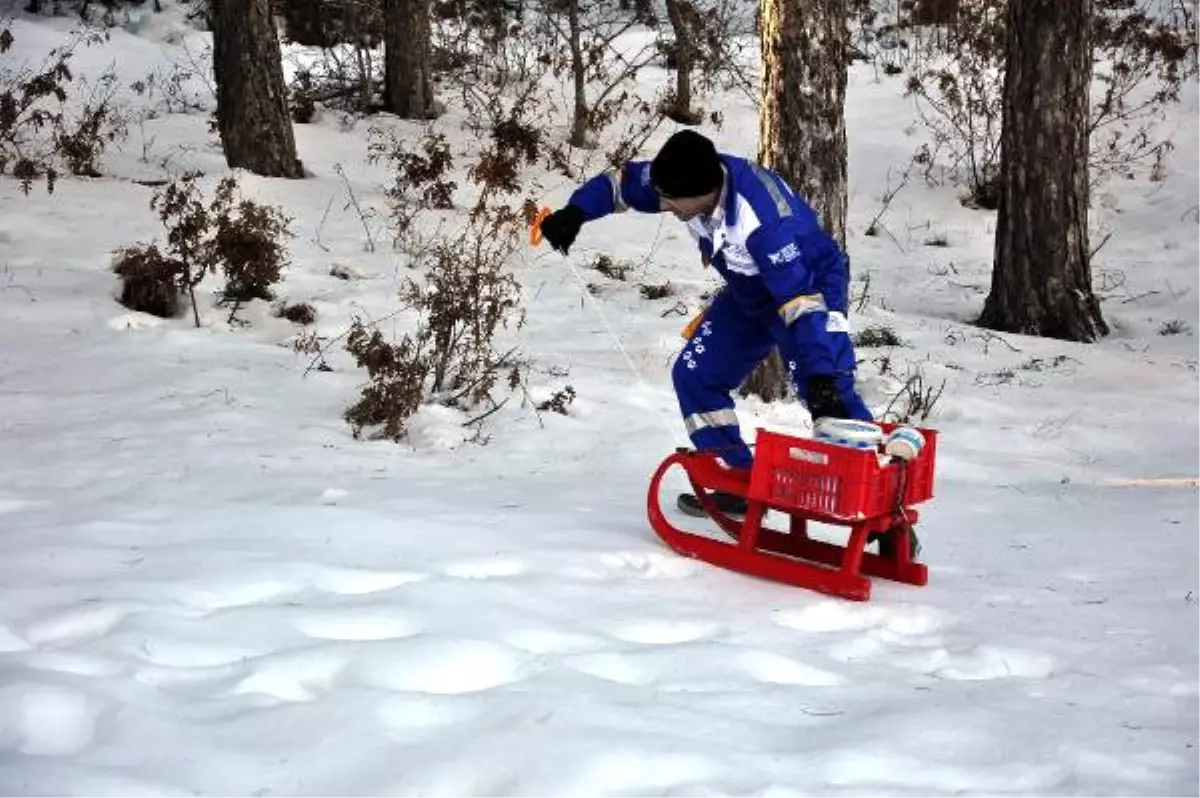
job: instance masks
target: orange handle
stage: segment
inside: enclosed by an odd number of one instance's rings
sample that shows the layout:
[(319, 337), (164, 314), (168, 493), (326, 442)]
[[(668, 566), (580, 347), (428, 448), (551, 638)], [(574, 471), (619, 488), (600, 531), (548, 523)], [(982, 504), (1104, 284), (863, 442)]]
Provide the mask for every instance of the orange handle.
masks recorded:
[(543, 206), (536, 215), (530, 229), (529, 241), (532, 246), (539, 246), (543, 239), (541, 228), (542, 221), (552, 213), (551, 207)]

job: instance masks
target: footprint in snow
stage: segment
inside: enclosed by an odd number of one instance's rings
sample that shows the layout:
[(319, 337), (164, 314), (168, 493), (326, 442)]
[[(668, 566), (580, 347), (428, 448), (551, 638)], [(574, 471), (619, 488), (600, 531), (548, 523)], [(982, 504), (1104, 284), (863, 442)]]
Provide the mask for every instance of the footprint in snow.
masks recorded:
[(620, 578), (659, 580), (670, 580), (686, 578), (698, 573), (702, 568), (711, 567), (669, 551), (648, 550), (644, 551), (621, 551), (605, 553), (599, 556), (597, 560), (570, 567), (567, 571), (568, 575), (591, 580), (606, 580)]
[(394, 571), (380, 571), (350, 568), (321, 567), (315, 578), (315, 586), (322, 590), (343, 595), (363, 595), (387, 590), (426, 579), (427, 575), (418, 573)]
[(1038, 652), (1014, 648), (986, 645), (976, 647), (964, 653), (953, 653), (943, 648), (921, 654), (898, 658), (896, 662), (904, 667), (936, 677), (950, 680), (981, 681), (1008, 678), (1023, 678), (1042, 679), (1052, 675), (1057, 663), (1052, 656)]
[(612, 636), (625, 641), (647, 645), (670, 645), (710, 639), (717, 635), (720, 630), (718, 625), (710, 622), (678, 621), (648, 619), (615, 626), (611, 630)]
[(844, 683), (845, 679), (837, 674), (776, 653), (764, 651), (746, 651), (738, 654), (733, 660), (731, 664), (761, 682), (772, 684), (809, 686), (813, 687), (834, 686)]
[(475, 720), (483, 712), (483, 706), (477, 701), (456, 696), (418, 694), (405, 695), (396, 694), (383, 699), (375, 713), (376, 717), (387, 729), (388, 736), (394, 740), (415, 743), (427, 741), (431, 732), (454, 726), (461, 726)]
[(565, 632), (550, 628), (527, 628), (507, 631), (503, 641), (516, 648), (539, 655), (558, 654), (571, 654), (595, 650), (609, 645), (608, 641), (602, 638), (574, 632)]
[(523, 653), (491, 641), (442, 639), (419, 637), (384, 645), (372, 655), (359, 656), (354, 669), (360, 681), (370, 687), (395, 691), (451, 695), (480, 692), (522, 680), (527, 676), (529, 657)]
[(332, 688), (336, 679), (347, 667), (350, 657), (346, 651), (321, 648), (297, 652), (289, 652), (262, 658), (251, 663), (252, 673), (240, 681), (231, 691), (235, 694), (265, 694), (286, 702), (307, 702), (315, 700)]
[(879, 630), (901, 637), (929, 635), (939, 632), (946, 624), (942, 613), (931, 608), (914, 605), (877, 606), (823, 600), (801, 609), (778, 611), (772, 617), (774, 622), (789, 629), (817, 633), (874, 630)]
[(486, 560), (468, 561), (451, 564), (444, 569), (444, 573), (448, 576), (463, 579), (486, 579), (510, 577), (525, 573), (527, 568), (521, 561), (510, 558), (499, 558)]
[(5, 514), (15, 512), (26, 507), (30, 506), (32, 502), (17, 498), (5, 496), (0, 496), (0, 514)]
[(307, 612), (303, 616), (292, 619), (291, 624), (303, 634), (313, 639), (341, 641), (377, 641), (410, 637), (421, 632), (425, 625), (416, 617), (405, 613), (394, 607), (377, 607), (373, 608), (350, 608)]
[(22, 651), (30, 649), (31, 647), (30, 643), (20, 637), (7, 626), (0, 624), (0, 653)]
[[(44, 614), (26, 626), (23, 636), (26, 641), (36, 644), (54, 644), (101, 637), (118, 625), (128, 613), (127, 608), (119, 604), (103, 601), (88, 601), (67, 608)], [(2, 648), (4, 635), (0, 633), (0, 648)]]
[(84, 693), (63, 686), (26, 681), (10, 683), (0, 688), (0, 751), (8, 750), (30, 755), (58, 756), (78, 754), (88, 748), (93, 742), (99, 706)]

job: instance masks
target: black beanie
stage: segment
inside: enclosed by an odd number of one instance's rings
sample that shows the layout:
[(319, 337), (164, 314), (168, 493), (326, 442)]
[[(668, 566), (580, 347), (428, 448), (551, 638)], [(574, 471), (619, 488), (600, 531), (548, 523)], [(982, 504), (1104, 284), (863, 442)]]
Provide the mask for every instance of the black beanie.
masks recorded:
[(651, 181), (660, 194), (669, 198), (687, 198), (703, 196), (721, 187), (724, 178), (720, 159), (711, 140), (701, 134), (689, 129), (683, 129), (670, 137), (653, 160), (650, 169)]

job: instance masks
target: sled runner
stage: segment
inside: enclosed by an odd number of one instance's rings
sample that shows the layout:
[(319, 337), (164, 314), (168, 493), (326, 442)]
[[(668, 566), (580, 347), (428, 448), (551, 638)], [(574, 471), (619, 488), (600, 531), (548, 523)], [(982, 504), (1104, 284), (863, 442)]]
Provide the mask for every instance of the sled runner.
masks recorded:
[[(750, 473), (725, 468), (713, 454), (681, 448), (666, 458), (653, 475), (648, 494), (648, 517), (656, 533), (677, 553), (732, 570), (854, 600), (867, 601), (871, 590), (869, 575), (920, 586), (927, 583), (927, 567), (913, 559), (910, 548), (918, 515), (912, 506), (932, 498), (937, 432), (920, 428), (927, 444), (912, 461), (882, 460), (874, 450), (862, 450), (809, 439), (796, 438), (766, 430), (758, 431), (754, 464)], [(663, 476), (674, 466), (682, 467), (709, 517), (732, 539), (719, 540), (676, 527), (667, 518), (659, 501)], [(808, 535), (809, 521), (850, 528), (845, 546), (817, 540)], [(714, 497), (717, 492), (744, 497), (748, 502), (744, 518), (736, 518), (721, 510)], [(863, 550), (873, 532), (898, 536), (883, 556)], [(790, 519), (786, 530), (772, 529), (762, 523), (768, 510), (780, 511)], [(881, 424), (887, 434), (898, 425)]]

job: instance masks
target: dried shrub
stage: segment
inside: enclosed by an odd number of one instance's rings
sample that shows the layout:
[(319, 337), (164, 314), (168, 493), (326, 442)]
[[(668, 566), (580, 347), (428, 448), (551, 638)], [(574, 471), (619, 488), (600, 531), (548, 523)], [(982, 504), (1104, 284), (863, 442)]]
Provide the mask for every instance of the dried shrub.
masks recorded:
[(927, 379), (919, 366), (911, 369), (902, 387), (893, 395), (881, 416), (881, 420), (904, 424), (910, 424), (927, 421), (937, 405), (945, 388), (946, 380), (935, 386)]
[(956, 19), (946, 39), (925, 40), (934, 52), (926, 54), (929, 60), (915, 63), (905, 86), (907, 94), (916, 97), (922, 118), (933, 137), (933, 157), (940, 156), (948, 162), (951, 179), (968, 190), (964, 203), (971, 207), (993, 209), (997, 208), (1002, 115), (1002, 80), (1006, 39), (1006, 0), (961, 0)]
[(392, 343), (375, 327), (356, 320), (346, 346), (360, 367), (367, 368), (369, 380), (360, 397), (344, 415), (357, 438), (369, 427), (381, 427), (380, 435), (397, 441), (406, 433), (408, 420), (426, 400), (465, 409), (483, 404), (491, 406), (484, 417), (499, 407), (491, 392), (503, 383), (511, 390), (521, 385), (521, 366), (514, 349), (501, 353), (494, 347), (494, 339), (501, 330), (524, 322), (520, 306), (520, 285), (505, 266), (520, 246), (526, 223), (523, 214), (506, 206), (475, 208), (465, 229), (434, 239), (426, 256), (424, 280), (409, 278), (400, 293), (401, 303), (416, 316), (416, 329)]
[(317, 311), (311, 304), (302, 302), (293, 304), (285, 303), (279, 308), (276, 315), (291, 322), (303, 325), (309, 325), (315, 323), (317, 316)]
[(226, 280), (221, 299), (226, 302), (244, 302), (256, 299), (270, 300), (274, 296), (269, 288), (280, 280), (282, 270), (287, 262), (287, 252), (282, 242), (288, 234), (288, 219), (277, 209), (236, 197), (237, 183), (231, 176), (219, 182), (209, 214), (216, 226), (212, 241), (215, 256), (222, 265)]
[(120, 303), (129, 309), (164, 318), (172, 318), (179, 314), (180, 289), (178, 284), (179, 264), (166, 256), (155, 245), (124, 247), (114, 253), (113, 271), (121, 278)]
[(1189, 323), (1180, 319), (1174, 319), (1162, 323), (1157, 331), (1159, 336), (1168, 336), (1186, 334), (1190, 334), (1191, 329)]
[[(196, 183), (201, 174), (190, 171), (154, 195), (150, 203), (168, 232), (165, 254), (153, 244), (125, 248), (118, 251), (114, 269), (122, 279), (122, 297), (157, 296), (156, 292), (129, 285), (129, 279), (142, 283), (149, 279), (173, 284), (177, 292), (187, 292), (191, 301), (195, 326), (201, 326), (194, 290), (207, 275), (223, 270), (226, 282), (220, 298), (222, 302), (233, 303), (232, 319), (240, 303), (255, 298), (270, 298), (269, 287), (278, 281), (282, 267), (286, 264), (286, 250), (282, 240), (288, 235), (287, 220), (278, 209), (260, 205), (250, 200), (239, 199), (236, 178), (226, 177), (218, 183), (212, 202), (205, 206)], [(146, 302), (149, 307), (163, 307), (158, 302)]]
[(887, 326), (880, 325), (876, 326), (869, 326), (852, 336), (854, 346), (858, 348), (889, 347), (902, 346), (903, 342), (893, 328)]
[[(126, 133), (126, 119), (115, 103), (115, 76), (111, 69), (90, 86), (90, 91), (74, 112), (69, 90), (76, 82), (70, 63), (78, 47), (104, 41), (104, 34), (75, 32), (64, 46), (52, 49), (37, 67), (0, 68), (0, 174), (8, 173), (20, 182), (23, 192), (28, 194), (34, 182), (44, 180), (48, 191), (52, 193), (62, 165), (74, 175), (99, 176), (98, 160), (108, 145)], [(3, 26), (0, 30), (0, 54), (7, 52), (15, 42), (11, 29)], [(88, 84), (81, 81), (78, 86), (88, 90)]]
[(572, 385), (566, 385), (565, 387), (557, 391), (550, 397), (537, 405), (537, 410), (544, 412), (548, 411), (557, 413), (563, 415), (568, 415), (568, 409), (576, 397), (576, 392)]
[(383, 75), (383, 64), (378, 49), (384, 34), (382, 1), (378, 0), (284, 0), (277, 5), (284, 22), (284, 35), (287, 40), (318, 48), (315, 59), (296, 64), (308, 74), (307, 95), (314, 101), (352, 113), (369, 113), (379, 109)]
[(454, 163), (449, 144), (443, 134), (430, 132), (422, 139), (419, 152), (413, 152), (392, 131), (372, 130), (369, 158), (371, 162), (386, 161), (394, 172), (393, 183), (386, 191), (397, 242), (405, 242), (412, 231), (415, 219), (424, 211), (430, 209), (448, 210), (454, 208), (453, 195), (458, 183), (446, 178)]
[(1113, 174), (1129, 178), (1146, 169), (1161, 175), (1164, 160), (1175, 145), (1158, 133), (1167, 103), (1178, 102), (1181, 87), (1197, 75), (1197, 29), (1193, 3), (1174, 0), (1168, 4), (1152, 4), (1147, 0), (1096, 0), (1094, 4), (1092, 36), (1096, 57), (1094, 74), (1102, 89), (1090, 115), (1090, 166), (1094, 176)]
[(628, 274), (633, 268), (630, 264), (618, 263), (606, 254), (599, 254), (592, 263), (591, 267), (610, 279), (618, 281), (626, 281), (628, 278)]
[[(1094, 95), (1089, 122), (1091, 179), (1095, 182), (1113, 174), (1130, 178), (1144, 170), (1161, 176), (1164, 160), (1174, 145), (1158, 133), (1166, 105), (1179, 100), (1180, 88), (1197, 74), (1197, 29), (1193, 6), (1178, 0), (1163, 4), (1153, 0), (1098, 0), (1092, 5), (1093, 73), (1100, 90)], [(905, 90), (919, 99), (922, 117), (933, 136), (932, 158), (946, 162), (951, 180), (967, 188), (965, 205), (993, 209), (997, 206), (1000, 148), (1001, 98), (1005, 61), (1007, 0), (959, 0), (953, 22), (930, 29), (911, 19), (887, 22), (878, 29), (897, 37), (902, 46), (894, 48), (909, 75)], [(927, 168), (925, 177), (930, 180), (935, 172)]]
[(400, 440), (406, 432), (408, 420), (416, 413), (425, 397), (425, 383), (430, 368), (428, 353), (422, 351), (420, 341), (407, 334), (397, 343), (388, 342), (378, 328), (363, 323), (357, 318), (352, 322), (345, 348), (354, 357), (357, 367), (367, 369), (369, 383), (362, 388), (360, 398), (344, 412), (344, 418), (350, 425), (357, 439), (367, 427), (381, 427), (380, 435), (392, 440)]
[(642, 297), (648, 300), (656, 300), (668, 298), (673, 295), (674, 290), (670, 283), (666, 282), (661, 284), (642, 284), (639, 286)]
[(300, 70), (289, 87), (289, 112), (293, 121), (299, 124), (307, 124), (312, 122), (316, 114), (316, 106), (313, 91), (311, 72), (304, 70)]
[(492, 146), (481, 153), (479, 161), (469, 169), (468, 174), (472, 181), (483, 187), (483, 203), (494, 193), (514, 194), (521, 190), (520, 174), (522, 165), (531, 165), (537, 161), (544, 132), (521, 119), (519, 109), (514, 109), (512, 115), (493, 126), (491, 133)]

